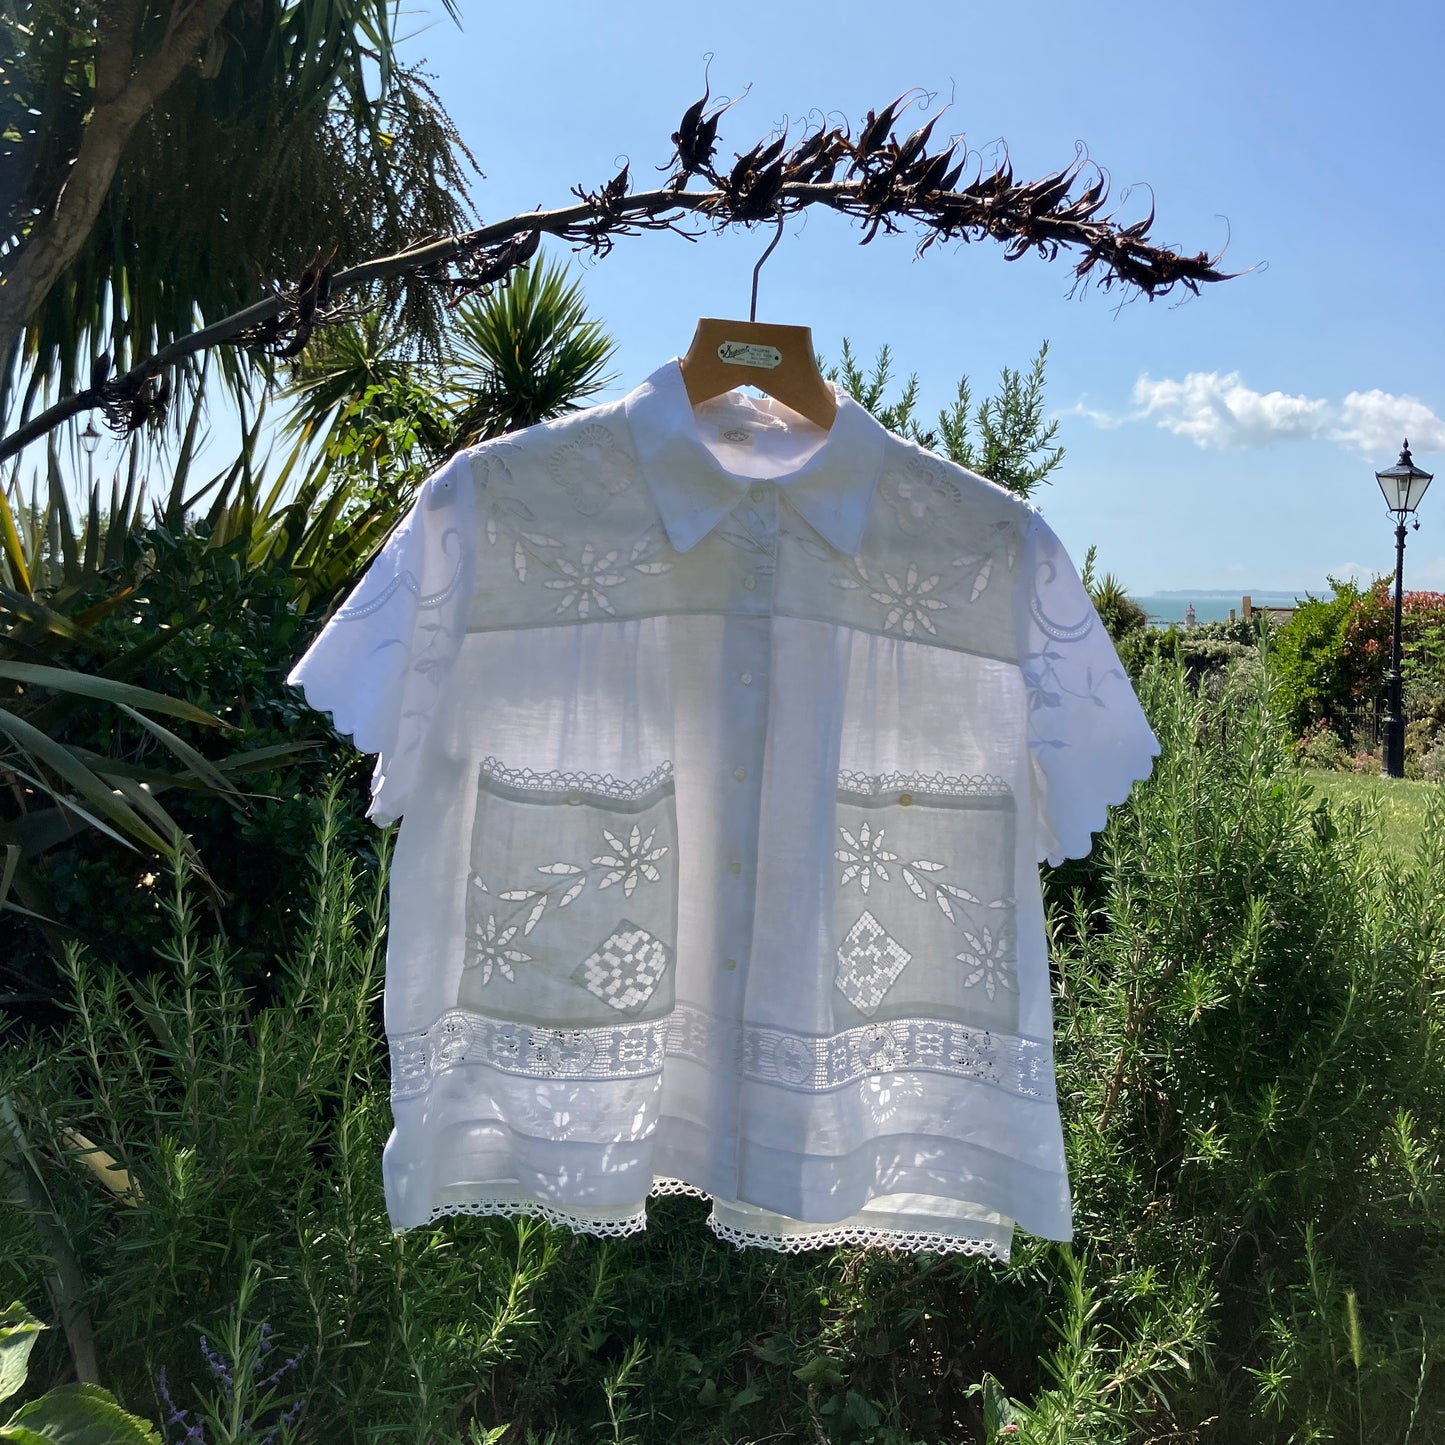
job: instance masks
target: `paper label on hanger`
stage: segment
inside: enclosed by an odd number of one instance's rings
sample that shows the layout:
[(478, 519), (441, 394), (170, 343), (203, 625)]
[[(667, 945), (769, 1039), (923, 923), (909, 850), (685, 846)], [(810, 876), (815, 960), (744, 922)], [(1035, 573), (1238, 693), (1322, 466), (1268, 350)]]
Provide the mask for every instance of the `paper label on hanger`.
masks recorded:
[(782, 352), (777, 348), (767, 345), (735, 341), (723, 341), (718, 348), (719, 359), (725, 363), (767, 369), (772, 369), (780, 365), (783, 359)]

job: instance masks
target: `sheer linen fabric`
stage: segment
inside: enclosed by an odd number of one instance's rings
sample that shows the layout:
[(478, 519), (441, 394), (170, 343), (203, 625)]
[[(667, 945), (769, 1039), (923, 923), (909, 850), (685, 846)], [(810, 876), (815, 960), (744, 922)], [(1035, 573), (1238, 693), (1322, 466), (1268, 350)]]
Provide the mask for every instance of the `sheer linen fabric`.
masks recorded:
[(1038, 860), (1080, 856), (1158, 748), (1076, 572), (1042, 517), (1012, 494), (887, 432), (844, 394), (827, 434), (780, 406), (731, 395), (693, 411), (674, 361), (625, 398), (462, 452), (432, 477), (369, 571), (291, 675), (376, 762), (372, 817), (401, 823), (393, 861), (386, 991), (395, 1127), (383, 1157), (388, 1211), (400, 1230), (452, 1213), (535, 1214), (601, 1235), (641, 1230), (650, 1193), (708, 1195), (713, 1229), (735, 1242), (789, 1250), (847, 1242), (1007, 1255), (1015, 1223), (1048, 1239), (1070, 1237), (1070, 1198), (1052, 1070), (1051, 1009)]

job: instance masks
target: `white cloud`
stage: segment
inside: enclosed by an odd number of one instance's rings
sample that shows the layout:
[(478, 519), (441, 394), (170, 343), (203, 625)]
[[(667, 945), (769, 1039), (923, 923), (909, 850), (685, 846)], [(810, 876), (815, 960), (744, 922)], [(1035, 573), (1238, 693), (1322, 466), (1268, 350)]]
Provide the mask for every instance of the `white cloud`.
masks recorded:
[(1088, 405), (1085, 397), (1061, 414), (1082, 417), (1102, 429), (1114, 429), (1127, 421), (1154, 420), (1159, 427), (1207, 449), (1263, 448), (1283, 441), (1325, 439), (1376, 459), (1392, 459), (1407, 436), (1414, 451), (1424, 456), (1445, 451), (1445, 421), (1419, 398), (1376, 390), (1349, 392), (1340, 403), (1277, 391), (1259, 392), (1245, 384), (1239, 372), (1190, 372), (1181, 380), (1141, 375), (1132, 388), (1133, 413), (1116, 413)]
[(1258, 448), (1286, 440), (1307, 439), (1320, 435), (1329, 422), (1331, 409), (1327, 401), (1275, 391), (1263, 394), (1244, 385), (1239, 373), (1191, 372), (1181, 381), (1141, 376), (1134, 386), (1132, 398), (1142, 418), (1155, 417), (1160, 427), (1192, 440), (1202, 448)]
[(1367, 392), (1351, 392), (1344, 399), (1338, 411), (1338, 421), (1330, 434), (1332, 439), (1371, 456), (1393, 455), (1407, 436), (1413, 449), (1422, 453), (1445, 451), (1445, 423), (1422, 401), (1407, 395), (1395, 395), (1375, 389)]
[(1101, 430), (1114, 430), (1130, 419), (1127, 415), (1116, 414), (1103, 409), (1091, 407), (1086, 404), (1086, 398), (1082, 397), (1075, 403), (1058, 414), (1064, 416), (1079, 416), (1089, 421)]

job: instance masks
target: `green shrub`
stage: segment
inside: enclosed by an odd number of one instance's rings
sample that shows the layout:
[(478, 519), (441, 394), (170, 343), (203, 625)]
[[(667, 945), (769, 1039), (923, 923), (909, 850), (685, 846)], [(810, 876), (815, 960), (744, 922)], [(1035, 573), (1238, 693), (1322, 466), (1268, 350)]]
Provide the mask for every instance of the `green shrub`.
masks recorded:
[(1330, 771), (1348, 767), (1350, 755), (1343, 742), (1327, 722), (1321, 720), (1304, 732), (1295, 744), (1293, 750), (1296, 761), (1303, 767)]
[[(162, 888), (166, 965), (139, 984), (105, 962), (71, 954), (64, 1030), (0, 1057), (0, 1085), (25, 1128), (59, 1222), (83, 1273), (102, 1376), (130, 1410), (157, 1416), (160, 1369), (176, 1408), (198, 1419), (215, 1392), (196, 1334), (256, 1351), (263, 1326), (285, 1358), (306, 1351), (267, 1417), (299, 1407), (298, 1439), (448, 1441), (509, 1426), (506, 1442), (824, 1440), (843, 1445), (982, 1440), (986, 1422), (1016, 1425), (1019, 1445), (1105, 1445), (1217, 1439), (1239, 1445), (1334, 1439), (1420, 1445), (1445, 1433), (1445, 1195), (1441, 1181), (1445, 1085), (1439, 1002), (1445, 953), (1445, 804), (1437, 803), (1408, 868), (1383, 859), (1366, 812), (1322, 803), (1293, 762), (1261, 694), (1236, 682), (1213, 699), (1176, 668), (1149, 669), (1139, 687), (1164, 753), (1086, 859), (1048, 877), (1055, 952), (1058, 1079), (1077, 1211), (1072, 1249), (1019, 1237), (1012, 1263), (850, 1250), (790, 1256), (735, 1250), (711, 1237), (698, 1200), (655, 1200), (645, 1236), (601, 1242), (533, 1223), (463, 1218), (395, 1237), (380, 1198), (380, 1152), (389, 1124), (378, 1012), (386, 869), (341, 847), (336, 804), (329, 805), (270, 994), (248, 996), (219, 942), (203, 943), (185, 889)], [(35, 1283), (47, 1267), (38, 1215), (0, 1200), (0, 1288), (50, 1312)], [(78, 1159), (77, 1134), (112, 1153), (144, 1196), (109, 1194)], [(38, 1345), (44, 1378), (64, 1369), (63, 1341)]]
[(1276, 635), (1273, 657), (1279, 685), (1279, 700), (1286, 720), (1296, 736), (1322, 718), (1334, 724), (1358, 702), (1374, 699), (1373, 679), (1379, 670), (1374, 658), (1345, 645), (1356, 613), (1366, 595), (1353, 583), (1330, 579), (1331, 598), (1306, 597)]
[(1436, 783), (1445, 783), (1445, 738), (1440, 738), (1421, 757), (1421, 774), (1424, 781)]

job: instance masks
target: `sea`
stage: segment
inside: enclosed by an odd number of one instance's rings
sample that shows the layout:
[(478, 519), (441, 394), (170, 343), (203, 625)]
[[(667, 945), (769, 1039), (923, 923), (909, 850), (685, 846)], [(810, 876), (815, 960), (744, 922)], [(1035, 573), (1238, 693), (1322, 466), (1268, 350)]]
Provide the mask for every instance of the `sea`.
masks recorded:
[[(1236, 616), (1242, 616), (1242, 592), (1172, 590), (1151, 595), (1138, 595), (1133, 598), (1147, 613), (1151, 624), (1166, 626), (1172, 623), (1184, 624), (1188, 607), (1193, 604), (1196, 623), (1227, 620), (1232, 609)], [(1260, 590), (1248, 592), (1254, 607), (1294, 607), (1300, 594), (1275, 590)]]

